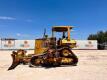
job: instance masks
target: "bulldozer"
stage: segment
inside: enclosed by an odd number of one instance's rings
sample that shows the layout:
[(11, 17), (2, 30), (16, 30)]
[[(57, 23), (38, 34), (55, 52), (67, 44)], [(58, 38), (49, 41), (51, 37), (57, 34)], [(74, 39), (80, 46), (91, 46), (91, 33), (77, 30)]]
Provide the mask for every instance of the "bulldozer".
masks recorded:
[[(77, 65), (78, 61), (78, 59), (76, 55), (72, 52), (72, 48), (76, 47), (76, 41), (70, 38), (70, 35), (71, 29), (74, 27), (70, 26), (53, 26), (52, 29), (52, 36), (50, 37), (49, 38), (47, 34), (46, 36), (46, 30), (44, 33), (43, 37), (38, 39), (35, 39), (35, 47), (34, 52), (35, 53), (31, 54), (26, 55), (27, 51), (20, 49), (16, 51), (13, 51), (11, 55), (11, 56), (13, 60), (12, 64), (8, 69), (8, 70), (12, 70), (13, 69), (20, 64), (25, 64), (23, 65), (28, 64), (30, 68), (31, 67), (55, 67), (65, 65)], [(60, 34), (59, 37), (60, 37), (58, 40), (56, 36), (55, 38), (55, 33), (57, 32), (58, 33), (62, 33), (62, 37)]]

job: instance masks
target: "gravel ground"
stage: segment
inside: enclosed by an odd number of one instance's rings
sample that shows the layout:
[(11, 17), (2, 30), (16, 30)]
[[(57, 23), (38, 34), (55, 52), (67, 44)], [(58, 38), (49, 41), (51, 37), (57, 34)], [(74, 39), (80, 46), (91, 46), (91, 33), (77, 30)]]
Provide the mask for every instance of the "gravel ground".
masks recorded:
[[(107, 80), (107, 50), (73, 50), (74, 53), (78, 56), (79, 60), (78, 65), (76, 66), (69, 66), (63, 67), (49, 68), (47, 69), (42, 67), (40, 68), (29, 68), (28, 65), (21, 65), (17, 66), (14, 70), (7, 71), (8, 67), (11, 65), (12, 61), (11, 57), (10, 55), (12, 51), (0, 51), (0, 80)], [(28, 51), (28, 53), (33, 53), (33, 51)]]

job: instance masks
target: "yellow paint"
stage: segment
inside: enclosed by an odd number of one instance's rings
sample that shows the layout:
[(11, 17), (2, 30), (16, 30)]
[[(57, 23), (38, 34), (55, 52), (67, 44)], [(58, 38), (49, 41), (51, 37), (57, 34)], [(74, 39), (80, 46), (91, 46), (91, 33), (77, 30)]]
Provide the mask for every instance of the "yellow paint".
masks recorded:
[(68, 41), (67, 39), (63, 39), (62, 42), (62, 44), (70, 44), (71, 49), (72, 48), (76, 47), (76, 42), (77, 41), (73, 40)]
[(72, 59), (70, 58), (62, 58), (61, 64), (62, 63), (71, 63), (72, 61)]
[(47, 48), (47, 47), (44, 46), (44, 41), (41, 39), (37, 40), (35, 40), (35, 48), (34, 53), (37, 54), (41, 54), (48, 49)]

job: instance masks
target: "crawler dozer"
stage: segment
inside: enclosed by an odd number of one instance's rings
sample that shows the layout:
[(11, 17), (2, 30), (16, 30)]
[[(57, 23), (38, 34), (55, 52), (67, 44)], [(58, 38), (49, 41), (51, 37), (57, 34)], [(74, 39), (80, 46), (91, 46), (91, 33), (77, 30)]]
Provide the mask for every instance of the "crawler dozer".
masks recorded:
[[(76, 65), (78, 61), (78, 59), (76, 55), (72, 52), (72, 48), (76, 47), (76, 41), (70, 38), (70, 32), (73, 27), (71, 26), (55, 26), (53, 27), (52, 28), (52, 36), (50, 37), (44, 33), (44, 34), (43, 38), (36, 39), (35, 42), (35, 47), (34, 52), (35, 53), (26, 55), (26, 51), (21, 49), (16, 51), (13, 51), (11, 55), (13, 60), (12, 64), (8, 69), (8, 70), (12, 70), (13, 69), (18, 65), (22, 63), (23, 64), (29, 64), (30, 67), (37, 67), (41, 66), (46, 67), (55, 67), (65, 65)], [(61, 38), (57, 39), (58, 38), (54, 36), (55, 32), (59, 32), (62, 33), (62, 37), (60, 34), (59, 37)]]

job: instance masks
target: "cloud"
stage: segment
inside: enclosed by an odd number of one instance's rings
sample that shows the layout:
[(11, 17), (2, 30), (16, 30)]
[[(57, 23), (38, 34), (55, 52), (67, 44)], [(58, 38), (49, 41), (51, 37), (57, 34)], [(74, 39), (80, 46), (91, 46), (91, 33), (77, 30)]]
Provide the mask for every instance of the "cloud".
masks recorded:
[(0, 16), (0, 20), (15, 20), (17, 18), (5, 16)]
[[(16, 20), (16, 18), (15, 17), (5, 16), (0, 16), (0, 20)], [(25, 19), (27, 20), (22, 20), (28, 22), (32, 22), (32, 19)], [(21, 22), (21, 19), (20, 20)]]
[(20, 37), (29, 37), (31, 35), (25, 34), (17, 33), (16, 35)]
[(19, 33), (15, 34), (18, 36), (21, 36), (21, 34)]
[(33, 38), (33, 35), (25, 34), (17, 33), (16, 36), (21, 37), (31, 37), (32, 36)]

